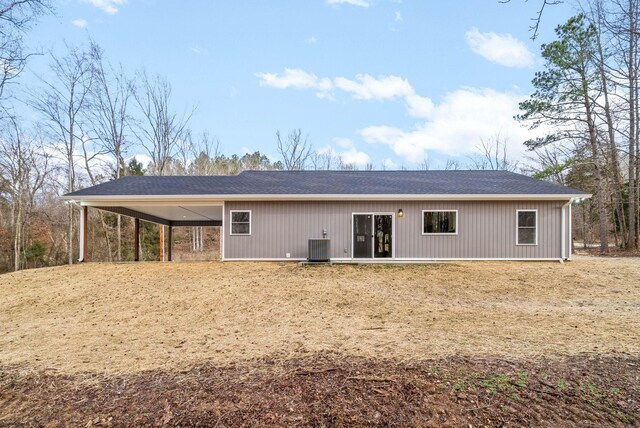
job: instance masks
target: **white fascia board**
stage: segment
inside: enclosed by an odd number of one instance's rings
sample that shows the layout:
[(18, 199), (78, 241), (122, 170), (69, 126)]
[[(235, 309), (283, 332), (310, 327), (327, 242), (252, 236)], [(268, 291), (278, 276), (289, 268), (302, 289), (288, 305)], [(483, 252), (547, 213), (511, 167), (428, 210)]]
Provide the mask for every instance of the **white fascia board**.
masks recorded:
[(584, 199), (589, 198), (593, 195), (557, 194), (437, 194), (241, 194), (225, 195), (213, 194), (211, 195), (136, 195), (118, 196), (112, 195), (102, 196), (62, 196), (64, 200), (78, 201), (83, 205), (96, 205), (100, 203), (104, 204), (109, 202), (115, 204), (147, 202), (152, 203), (179, 203), (183, 204), (189, 202), (211, 204), (220, 204), (224, 201), (240, 200), (245, 201), (291, 201), (302, 200), (306, 201), (375, 200), (479, 200), (487, 201), (498, 200), (561, 200)]
[(151, 207), (156, 206), (181, 206), (179, 207), (192, 206), (202, 207), (204, 206), (211, 207), (218, 206), (222, 208), (224, 201), (220, 200), (201, 199), (193, 200), (176, 198), (170, 199), (166, 198), (153, 200), (145, 199), (115, 199), (111, 198), (107, 199), (75, 199), (81, 206), (98, 207), (108, 207), (147, 206)]

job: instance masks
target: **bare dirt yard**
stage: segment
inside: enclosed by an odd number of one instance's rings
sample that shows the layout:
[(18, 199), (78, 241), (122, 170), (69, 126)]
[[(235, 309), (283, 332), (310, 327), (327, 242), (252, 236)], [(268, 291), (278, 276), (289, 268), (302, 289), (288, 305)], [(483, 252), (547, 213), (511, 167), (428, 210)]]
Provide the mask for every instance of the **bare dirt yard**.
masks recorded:
[(191, 263), (91, 264), (34, 270), (0, 276), (0, 425), (89, 425), (347, 426), (356, 425), (481, 426), (520, 425), (541, 426), (640, 425), (640, 258), (599, 258), (583, 256), (569, 263), (477, 262), (418, 265), (300, 266), (289, 263)]

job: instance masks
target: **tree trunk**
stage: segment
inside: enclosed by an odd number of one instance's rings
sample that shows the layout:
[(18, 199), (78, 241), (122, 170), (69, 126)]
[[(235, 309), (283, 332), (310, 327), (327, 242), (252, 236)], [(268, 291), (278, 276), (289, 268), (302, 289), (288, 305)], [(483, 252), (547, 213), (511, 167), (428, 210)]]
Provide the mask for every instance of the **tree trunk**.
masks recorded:
[(113, 261), (113, 254), (112, 249), (111, 240), (109, 237), (109, 228), (106, 223), (104, 219), (104, 215), (102, 211), (98, 210), (103, 231), (105, 235), (105, 239), (107, 247), (108, 257), (108, 261), (111, 262)]
[(16, 213), (14, 219), (14, 271), (20, 270), (20, 259), (22, 232), (22, 215), (21, 202), (18, 202), (16, 209)]
[[(69, 137), (68, 158), (68, 192), (73, 192), (74, 188), (74, 171), (73, 148), (74, 138), (73, 134), (74, 130), (73, 121), (71, 121)], [(74, 231), (73, 222), (73, 208), (72, 204), (69, 204), (68, 209), (68, 240), (67, 244), (68, 248), (68, 264), (73, 264), (73, 229)]]
[(613, 185), (612, 202), (620, 227), (620, 234), (622, 238), (622, 246), (626, 248), (627, 232), (627, 228), (622, 191), (623, 183), (617, 147), (616, 148), (615, 139), (616, 130), (610, 105), (607, 81), (604, 65), (604, 57), (599, 30), (597, 36), (598, 60), (598, 68), (604, 102), (603, 106), (607, 128), (608, 140), (608, 150), (610, 158), (610, 164), (611, 178)]
[(629, 0), (629, 60), (628, 80), (629, 88), (629, 151), (628, 174), (629, 214), (627, 248), (631, 249), (636, 247), (636, 179), (635, 169), (636, 163), (635, 157), (636, 151), (636, 103), (635, 99), (636, 95), (636, 72), (634, 51), (635, 49), (635, 28), (633, 0)]
[(587, 80), (583, 73), (582, 85), (583, 89), (586, 118), (589, 134), (589, 142), (592, 154), (592, 159), (594, 178), (596, 186), (596, 203), (599, 219), (599, 227), (600, 249), (601, 253), (606, 253), (609, 251), (608, 238), (608, 229), (607, 224), (608, 214), (605, 202), (606, 194), (605, 187), (599, 160), (598, 137), (596, 126), (593, 119), (592, 106), (589, 96)]

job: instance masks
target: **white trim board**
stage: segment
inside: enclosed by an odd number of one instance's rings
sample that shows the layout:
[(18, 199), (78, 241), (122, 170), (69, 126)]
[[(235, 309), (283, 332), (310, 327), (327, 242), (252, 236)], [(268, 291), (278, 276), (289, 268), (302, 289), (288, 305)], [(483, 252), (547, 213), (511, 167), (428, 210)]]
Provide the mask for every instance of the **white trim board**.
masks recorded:
[[(414, 263), (437, 262), (470, 261), (524, 261), (547, 262), (562, 262), (562, 258), (406, 258), (384, 259), (362, 259), (340, 258), (331, 258), (330, 263), (359, 264), (407, 264)], [(295, 262), (306, 261), (306, 258), (227, 258), (221, 261), (228, 262), (254, 261), (275, 262), (281, 262), (286, 261)]]
[[(396, 249), (396, 216), (395, 212), (351, 212), (351, 235), (350, 239), (351, 245), (351, 258), (357, 260), (367, 260), (371, 259), (380, 260), (391, 260), (395, 259)], [(392, 247), (392, 254), (391, 258), (375, 257), (375, 240), (372, 235), (372, 253), (370, 258), (354, 258), (355, 245), (354, 240), (355, 223), (353, 218), (357, 215), (371, 215), (372, 227), (372, 234), (374, 233), (375, 225), (375, 215), (392, 216), (392, 239), (391, 243)]]
[[(252, 210), (244, 209), (238, 209), (234, 210), (229, 210), (229, 236), (252, 236), (252, 222), (253, 224)], [(233, 233), (233, 213), (245, 213), (248, 212), (249, 214), (249, 233)], [(235, 222), (242, 224), (245, 222)]]
[(226, 195), (222, 194), (209, 194), (205, 195), (98, 195), (76, 196), (62, 196), (63, 200), (78, 201), (82, 204), (89, 205), (93, 202), (99, 201), (103, 204), (109, 201), (117, 204), (142, 201), (147, 201), (160, 203), (191, 201), (200, 201), (204, 203), (220, 204), (224, 201), (263, 201), (304, 200), (327, 201), (343, 200), (347, 201), (360, 200), (374, 201), (393, 200), (510, 200), (532, 201), (537, 200), (560, 200), (583, 199), (591, 198), (592, 194), (462, 194), (232, 194)]
[[(421, 236), (457, 236), (459, 233), (459, 209), (430, 209), (424, 210), (424, 208), (421, 212)], [(424, 232), (425, 227), (425, 213), (430, 212), (432, 213), (437, 212), (455, 212), (455, 233), (443, 233), (439, 232), (433, 233), (428, 233)]]
[(396, 258), (396, 260), (400, 262), (417, 261), (553, 261), (558, 262), (563, 260), (557, 257), (553, 258), (512, 258), (508, 257), (506, 258)]
[(288, 261), (295, 262), (306, 261), (308, 258), (295, 258), (290, 258), (226, 258), (221, 261), (228, 262), (253, 261), (275, 262)]
[[(516, 246), (538, 246), (539, 222), (539, 218), (538, 209), (516, 209), (516, 231), (515, 229)], [(519, 212), (535, 212), (535, 222), (534, 231), (535, 229), (534, 243), (519, 243), (519, 228), (530, 228), (532, 227), (521, 226), (519, 224)]]

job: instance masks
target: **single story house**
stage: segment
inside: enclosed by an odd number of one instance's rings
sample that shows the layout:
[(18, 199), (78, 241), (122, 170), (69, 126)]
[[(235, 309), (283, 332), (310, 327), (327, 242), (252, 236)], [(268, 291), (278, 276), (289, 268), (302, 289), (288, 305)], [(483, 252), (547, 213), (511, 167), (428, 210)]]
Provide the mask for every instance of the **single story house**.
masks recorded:
[(236, 176), (129, 176), (67, 194), (64, 198), (81, 206), (80, 260), (86, 260), (87, 210), (91, 207), (135, 218), (137, 243), (140, 219), (167, 226), (169, 237), (174, 226), (221, 226), (221, 260), (305, 260), (309, 258), (327, 258), (334, 262), (413, 262), (439, 260), (561, 260), (571, 259), (571, 206), (573, 201), (592, 196), (578, 190), (506, 171), (462, 171), (246, 171)]

